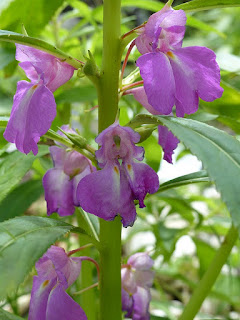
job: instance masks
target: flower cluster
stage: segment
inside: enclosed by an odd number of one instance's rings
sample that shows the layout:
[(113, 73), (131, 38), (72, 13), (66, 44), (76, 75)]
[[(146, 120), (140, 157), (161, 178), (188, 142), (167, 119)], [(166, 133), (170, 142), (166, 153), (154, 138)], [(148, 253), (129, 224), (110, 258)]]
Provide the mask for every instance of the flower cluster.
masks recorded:
[[(84, 156), (76, 151), (67, 151), (66, 147), (62, 146), (51, 146), (50, 151), (54, 165), (54, 168), (47, 171), (43, 178), (43, 185), (45, 192), (45, 199), (47, 203), (47, 214), (49, 215), (56, 211), (60, 216), (72, 215), (75, 210), (75, 206), (79, 206), (79, 203), (76, 197), (76, 192), (78, 184), (82, 178), (89, 174), (95, 170), (90, 161)], [(65, 132), (76, 133), (67, 126), (62, 126), (62, 128)], [(59, 135), (63, 135), (61, 131)]]
[(122, 286), (122, 309), (125, 313), (125, 317), (134, 320), (149, 320), (150, 318), (149, 311), (148, 311), (151, 298), (150, 289), (152, 285), (154, 276), (154, 272), (150, 270), (153, 265), (153, 261), (147, 253), (136, 253), (129, 258), (126, 265), (124, 265), (121, 272)]
[(140, 139), (140, 135), (128, 127), (121, 127), (118, 123), (114, 123), (100, 134), (95, 141), (102, 147), (96, 153), (96, 157), (102, 170), (93, 173), (84, 177), (80, 182), (77, 189), (77, 198), (82, 208), (86, 211), (106, 220), (113, 220), (118, 213), (122, 218), (123, 227), (132, 226), (136, 217), (136, 211), (134, 201), (135, 199), (139, 200), (139, 206), (144, 208), (144, 199), (147, 193), (155, 193), (159, 187), (159, 182), (158, 177), (154, 170), (147, 165), (136, 161), (143, 161), (144, 149), (135, 145)]
[[(221, 97), (223, 90), (220, 86), (220, 70), (216, 60), (216, 56), (213, 51), (205, 47), (195, 46), (182, 48), (182, 43), (185, 31), (186, 16), (184, 10), (174, 10), (166, 4), (162, 10), (150, 16), (149, 20), (142, 28), (138, 29), (139, 35), (135, 41), (137, 47), (142, 56), (139, 57), (136, 63), (139, 68), (144, 85), (141, 87), (129, 90), (128, 93), (133, 94), (138, 101), (152, 114), (170, 115), (175, 104), (177, 117), (184, 117), (184, 114), (190, 114), (197, 111), (199, 102), (199, 98), (209, 102)], [(164, 159), (170, 162), (173, 151), (176, 147), (178, 142), (177, 138), (171, 133), (164, 130), (159, 127), (159, 144), (162, 145), (165, 154)], [(164, 135), (163, 139), (160, 134)]]
[(23, 81), (18, 82), (10, 118), (3, 137), (8, 141), (16, 144), (18, 150), (26, 154), (32, 151), (35, 156), (38, 152), (37, 143), (42, 135), (48, 131), (56, 115), (56, 105), (53, 94), (55, 90), (69, 80), (72, 76), (74, 71), (73, 67), (53, 56), (37, 49), (22, 45), (16, 44), (16, 60), (20, 61), (19, 65), (24, 71), (31, 82)]
[(67, 320), (65, 319), (74, 320), (88, 320), (83, 310), (65, 291), (70, 286), (75, 282), (79, 275), (81, 268), (82, 257), (75, 257), (71, 258), (65, 253), (64, 249), (55, 246), (51, 246), (41, 259), (36, 264), (38, 276), (34, 276), (33, 285), (30, 303), (29, 320)]

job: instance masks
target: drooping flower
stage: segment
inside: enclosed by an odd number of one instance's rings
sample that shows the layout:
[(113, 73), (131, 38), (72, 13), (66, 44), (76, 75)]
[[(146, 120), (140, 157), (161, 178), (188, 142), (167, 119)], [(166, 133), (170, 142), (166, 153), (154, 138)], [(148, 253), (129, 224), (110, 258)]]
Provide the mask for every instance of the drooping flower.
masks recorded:
[(87, 320), (86, 315), (81, 307), (64, 291), (75, 282), (79, 275), (81, 267), (81, 257), (75, 257), (71, 258), (65, 253), (64, 249), (52, 245), (43, 256), (36, 264), (36, 268), (38, 275), (34, 277), (30, 303), (29, 320)]
[[(51, 146), (50, 151), (54, 165), (54, 168), (47, 171), (43, 178), (43, 185), (45, 192), (45, 199), (47, 203), (47, 211), (48, 215), (53, 214), (51, 213), (56, 212), (61, 216), (72, 215), (75, 210), (75, 206), (79, 206), (79, 203), (76, 197), (76, 192), (78, 184), (81, 179), (95, 170), (91, 163), (89, 159), (84, 156), (76, 151), (67, 151), (66, 147)], [(67, 132), (72, 133), (76, 133), (67, 126), (63, 126), (62, 129)], [(61, 131), (58, 133), (62, 135)]]
[(176, 105), (176, 115), (183, 118), (185, 113), (190, 114), (195, 112), (198, 108), (199, 98), (209, 102), (221, 97), (223, 90), (220, 86), (220, 70), (216, 60), (216, 56), (213, 51), (205, 47), (201, 47), (197, 46), (182, 48), (182, 42), (185, 31), (186, 16), (183, 10), (174, 10), (166, 4), (162, 10), (150, 16), (149, 20), (140, 30), (140, 34), (136, 40), (136, 45), (139, 51), (142, 55), (137, 59), (137, 65), (140, 69), (140, 73), (144, 82), (144, 87), (149, 104), (160, 114), (169, 115), (172, 111), (173, 106)]
[[(170, 163), (172, 163), (172, 156), (179, 142), (179, 141), (167, 127), (160, 125), (158, 127), (158, 142), (161, 147), (162, 147), (164, 154), (163, 159)], [(145, 92), (144, 87), (136, 87), (138, 88), (134, 88), (127, 91), (127, 94), (133, 94), (136, 100), (151, 113), (154, 115), (160, 114), (148, 103), (147, 96)]]
[(149, 309), (149, 305), (151, 298), (150, 289), (152, 285), (154, 276), (154, 272), (150, 270), (153, 265), (153, 261), (147, 253), (136, 253), (128, 259), (127, 264), (123, 266), (121, 271), (122, 287), (122, 310), (126, 312), (125, 317), (130, 318), (134, 320), (150, 320)]
[(74, 72), (74, 68), (61, 60), (49, 54), (27, 46), (16, 44), (16, 60), (20, 61), (19, 65), (25, 72), (31, 82), (23, 81), (18, 82), (16, 93), (14, 97), (13, 106), (8, 124), (4, 133), (4, 138), (8, 141), (16, 144), (17, 149), (22, 152), (28, 154), (31, 150), (35, 156), (38, 151), (37, 143), (42, 135), (48, 131), (56, 115), (56, 104), (54, 99), (53, 92), (71, 78)]
[(102, 147), (96, 153), (96, 157), (102, 170), (93, 173), (83, 178), (80, 182), (77, 189), (77, 197), (82, 208), (86, 211), (107, 220), (113, 220), (118, 213), (122, 218), (123, 227), (132, 226), (136, 217), (136, 211), (134, 203), (134, 199), (138, 199), (140, 208), (144, 207), (144, 199), (147, 193), (154, 193), (158, 190), (159, 184), (158, 177), (154, 170), (144, 163), (136, 162), (143, 160), (144, 149), (134, 145), (140, 140), (140, 135), (130, 128), (121, 126), (116, 122), (103, 131), (95, 140)]

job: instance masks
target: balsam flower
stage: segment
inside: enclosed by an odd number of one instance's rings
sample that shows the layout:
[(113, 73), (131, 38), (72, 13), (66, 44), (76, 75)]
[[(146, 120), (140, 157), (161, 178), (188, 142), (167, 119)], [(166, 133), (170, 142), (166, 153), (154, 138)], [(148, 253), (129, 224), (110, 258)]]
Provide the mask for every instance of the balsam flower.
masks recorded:
[(38, 275), (34, 277), (30, 303), (29, 320), (87, 320), (86, 315), (81, 307), (64, 291), (75, 282), (79, 275), (81, 268), (81, 257), (75, 257), (71, 258), (65, 253), (64, 249), (52, 245), (43, 256), (36, 264), (36, 268)]
[[(48, 215), (53, 214), (51, 213), (56, 212), (61, 216), (72, 215), (75, 210), (75, 206), (79, 206), (79, 203), (76, 197), (76, 192), (78, 184), (81, 179), (95, 170), (90, 161), (90, 160), (76, 151), (67, 151), (66, 147), (51, 146), (50, 151), (54, 165), (54, 168), (47, 171), (43, 178), (43, 185), (45, 192), (45, 199), (47, 203), (47, 211)], [(67, 126), (63, 126), (62, 129), (67, 132), (76, 133)], [(60, 131), (59, 133), (63, 135)]]
[(144, 199), (147, 193), (155, 193), (159, 187), (159, 182), (158, 177), (154, 170), (147, 165), (136, 161), (143, 161), (144, 149), (135, 145), (140, 139), (140, 135), (127, 127), (122, 127), (117, 123), (115, 123), (99, 134), (95, 141), (102, 147), (96, 153), (96, 157), (102, 170), (93, 173), (83, 178), (80, 182), (77, 189), (77, 197), (82, 208), (86, 211), (106, 220), (113, 220), (118, 213), (122, 218), (123, 227), (132, 226), (136, 217), (136, 211), (134, 203), (134, 199), (138, 199), (140, 208), (144, 207)]
[(18, 82), (16, 93), (14, 97), (13, 106), (8, 124), (4, 133), (4, 138), (8, 141), (16, 144), (18, 150), (26, 154), (32, 151), (35, 156), (38, 152), (37, 143), (42, 135), (48, 131), (56, 115), (56, 104), (54, 99), (53, 92), (71, 78), (74, 72), (74, 68), (61, 60), (49, 54), (27, 46), (16, 44), (16, 60), (20, 61), (19, 65), (25, 72), (31, 82), (23, 81)]
[(186, 16), (183, 10), (174, 10), (166, 4), (162, 10), (150, 16), (149, 21), (139, 30), (140, 34), (136, 40), (136, 45), (139, 51), (143, 55), (138, 58), (136, 65), (140, 68), (140, 73), (144, 82), (144, 87), (149, 104), (160, 114), (169, 115), (172, 111), (173, 106), (176, 105), (176, 115), (183, 118), (185, 113), (190, 114), (197, 111), (199, 102), (199, 98), (209, 102), (221, 97), (223, 90), (220, 86), (220, 70), (216, 60), (216, 56), (213, 51), (205, 47), (195, 46), (182, 48), (182, 42), (185, 31)]
[(123, 266), (121, 271), (122, 289), (122, 310), (126, 312), (125, 317), (130, 318), (134, 320), (146, 320), (150, 319), (149, 310), (149, 305), (151, 298), (150, 289), (152, 285), (154, 276), (154, 272), (150, 270), (153, 265), (153, 261), (147, 253), (136, 253), (128, 259), (127, 264)]
[[(172, 163), (172, 156), (179, 142), (179, 141), (167, 127), (160, 125), (158, 127), (158, 142), (161, 147), (162, 147), (164, 154), (163, 159), (170, 163)], [(147, 96), (143, 87), (137, 87), (139, 88), (134, 88), (127, 91), (127, 94), (133, 94), (136, 100), (151, 113), (154, 115), (158, 115), (159, 114), (149, 103), (147, 99)]]

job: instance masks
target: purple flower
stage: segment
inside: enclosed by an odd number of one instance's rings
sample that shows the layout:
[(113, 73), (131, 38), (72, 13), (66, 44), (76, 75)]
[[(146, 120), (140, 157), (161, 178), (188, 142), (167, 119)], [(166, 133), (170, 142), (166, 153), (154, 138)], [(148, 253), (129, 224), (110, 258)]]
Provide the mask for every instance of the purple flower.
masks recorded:
[[(179, 141), (167, 127), (160, 125), (158, 127), (158, 133), (159, 137), (158, 142), (159, 144), (162, 148), (164, 153), (164, 157), (163, 157), (167, 162), (172, 163), (172, 156), (179, 142)], [(133, 94), (136, 100), (144, 106), (148, 111), (154, 115), (160, 114), (148, 103), (147, 96), (145, 92), (144, 87), (138, 87), (129, 90), (125, 93), (129, 94)]]
[(135, 320), (146, 320), (150, 319), (149, 310), (149, 304), (151, 299), (150, 288), (152, 285), (154, 276), (154, 272), (150, 270), (153, 265), (153, 261), (147, 253), (136, 253), (128, 259), (127, 264), (123, 267), (121, 272), (122, 286), (122, 310), (126, 312), (125, 317), (129, 317)]
[(140, 208), (144, 207), (144, 199), (147, 193), (155, 193), (159, 187), (159, 182), (158, 177), (154, 170), (147, 165), (136, 161), (136, 160), (143, 161), (144, 148), (134, 145), (140, 140), (140, 135), (127, 127), (122, 127), (117, 123), (115, 123), (99, 134), (95, 141), (102, 147), (96, 153), (96, 157), (102, 170), (93, 173), (83, 178), (78, 185), (77, 196), (81, 207), (86, 211), (106, 220), (113, 220), (117, 214), (121, 214), (123, 226), (125, 227), (133, 225), (136, 217), (136, 211), (134, 203), (134, 199), (138, 199)]
[(77, 257), (70, 258), (61, 247), (51, 246), (43, 256), (36, 264), (38, 276), (34, 276), (33, 285), (30, 302), (29, 319), (30, 320), (87, 320), (86, 315), (81, 307), (64, 291), (75, 282), (79, 275), (81, 267), (81, 258)]
[(26, 75), (32, 82), (22, 81), (18, 82), (16, 93), (14, 97), (13, 106), (8, 124), (4, 133), (5, 139), (10, 142), (15, 143), (18, 150), (26, 154), (32, 151), (35, 156), (38, 151), (37, 143), (42, 135), (48, 131), (56, 115), (56, 104), (54, 99), (53, 92), (71, 78), (74, 72), (74, 68), (61, 60), (49, 54), (27, 46), (16, 44), (16, 59), (20, 62), (19, 66), (25, 71)]
[(157, 113), (167, 115), (171, 113), (174, 105), (176, 106), (176, 115), (183, 118), (185, 113), (190, 114), (195, 112), (198, 108), (199, 98), (208, 101), (212, 101), (217, 98), (221, 97), (223, 90), (220, 86), (220, 70), (216, 60), (215, 52), (205, 47), (191, 47), (181, 48), (185, 30), (186, 16), (183, 10), (176, 11), (166, 5), (162, 10), (152, 15), (142, 29), (140, 29), (140, 34), (136, 41), (136, 45), (142, 56), (138, 58), (137, 65), (140, 69), (140, 73), (143, 79), (148, 102), (155, 109)]
[[(95, 170), (91, 163), (87, 158), (76, 151), (67, 151), (66, 148), (61, 148), (57, 146), (50, 147), (50, 151), (54, 165), (54, 168), (47, 171), (43, 178), (43, 185), (45, 192), (45, 199), (47, 203), (47, 211), (48, 215), (53, 214), (51, 213), (56, 212), (61, 216), (72, 215), (75, 210), (75, 206), (79, 206), (79, 203), (76, 197), (76, 192), (78, 184), (81, 179)], [(66, 131), (73, 133), (75, 133), (74, 131), (68, 128), (68, 126), (61, 127)]]

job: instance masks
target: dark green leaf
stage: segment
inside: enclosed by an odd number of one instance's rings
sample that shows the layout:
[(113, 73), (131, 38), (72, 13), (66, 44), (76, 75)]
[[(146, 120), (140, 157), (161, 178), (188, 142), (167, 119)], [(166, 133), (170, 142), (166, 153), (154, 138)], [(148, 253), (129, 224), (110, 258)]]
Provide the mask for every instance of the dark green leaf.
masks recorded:
[(236, 6), (240, 6), (240, 0), (193, 0), (186, 3), (184, 3), (173, 8), (176, 9), (181, 9), (185, 11), (196, 11), (207, 10), (217, 8), (232, 7)]
[(240, 228), (240, 201), (239, 192), (240, 170), (240, 142), (235, 138), (220, 130), (200, 122), (188, 119), (171, 117), (139, 115), (132, 120), (133, 126), (138, 126), (142, 123), (153, 124), (164, 124), (187, 146), (203, 163), (210, 177), (216, 184), (217, 188), (222, 195), (222, 199), (226, 204), (236, 227)]
[(1, 282), (0, 291), (0, 299), (3, 299), (8, 294), (17, 289), (20, 283), (21, 283), (32, 268), (37, 260), (41, 257), (54, 242), (73, 228), (74, 227), (61, 221), (48, 218), (34, 217), (25, 217), (16, 218), (0, 223), (0, 284)]
[(2, 201), (9, 192), (14, 189), (26, 173), (31, 167), (33, 162), (37, 158), (35, 157), (40, 157), (48, 153), (48, 147), (43, 146), (39, 146), (39, 151), (37, 156), (30, 154), (26, 155), (17, 151), (15, 151), (6, 156), (0, 164), (0, 201)]
[(0, 48), (0, 69), (2, 69), (15, 59), (15, 51), (14, 49), (4, 48)]
[(9, 219), (13, 218), (22, 214), (29, 208), (31, 204), (39, 198), (43, 193), (42, 180), (31, 180), (17, 186), (12, 192), (8, 194), (6, 198), (0, 203), (0, 222)]

